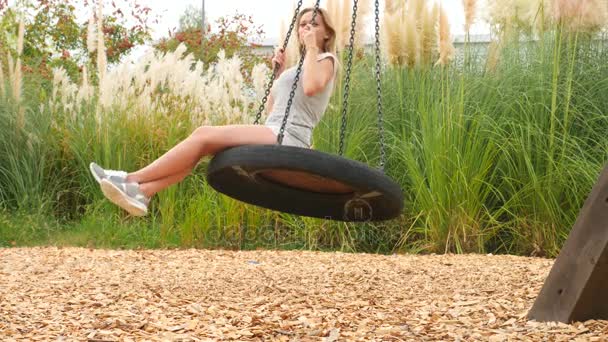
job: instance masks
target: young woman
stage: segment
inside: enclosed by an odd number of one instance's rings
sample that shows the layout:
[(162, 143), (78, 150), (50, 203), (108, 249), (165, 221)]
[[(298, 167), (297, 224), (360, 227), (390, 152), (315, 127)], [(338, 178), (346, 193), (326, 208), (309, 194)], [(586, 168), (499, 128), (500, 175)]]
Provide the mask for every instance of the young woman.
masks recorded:
[[(123, 171), (105, 170), (94, 163), (90, 163), (90, 170), (107, 198), (133, 215), (142, 216), (147, 214), (150, 198), (158, 192), (184, 179), (193, 169), (202, 157), (215, 154), (225, 149), (241, 145), (262, 144), (276, 144), (278, 135), (296, 73), (296, 67), (285, 70), (285, 53), (280, 49), (275, 52), (272, 62), (279, 65), (277, 77), (271, 92), (268, 103), (269, 114), (264, 125), (200, 126), (191, 135), (146, 167), (131, 173)], [(306, 8), (300, 12), (297, 20), (299, 49), (305, 53), (302, 71), (292, 104), (282, 144), (310, 148), (312, 131), (322, 118), (330, 99), (338, 65), (335, 55), (335, 31), (325, 10), (319, 8), (313, 24), (311, 20), (313, 15), (313, 8)]]

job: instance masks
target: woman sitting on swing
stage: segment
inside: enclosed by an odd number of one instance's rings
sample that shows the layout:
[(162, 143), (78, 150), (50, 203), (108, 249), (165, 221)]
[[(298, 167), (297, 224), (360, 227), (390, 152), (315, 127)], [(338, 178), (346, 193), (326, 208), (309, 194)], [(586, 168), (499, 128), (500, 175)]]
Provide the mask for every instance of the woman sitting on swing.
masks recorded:
[[(123, 171), (105, 170), (93, 162), (89, 166), (94, 177), (101, 185), (102, 191), (109, 200), (135, 216), (147, 215), (150, 198), (160, 191), (183, 180), (194, 168), (202, 157), (215, 154), (225, 149), (242, 145), (263, 144), (276, 144), (281, 125), (284, 117), (292, 86), (296, 76), (296, 66), (284, 71), (285, 53), (280, 49), (275, 52), (272, 62), (279, 65), (275, 82), (268, 102), (269, 114), (264, 125), (200, 126), (192, 134), (149, 165), (132, 173)], [(319, 9), (312, 23), (314, 8), (306, 8), (299, 13), (297, 22), (300, 51), (305, 51), (302, 72), (289, 114), (289, 120), (286, 125), (282, 144), (306, 148), (310, 148), (313, 129), (323, 117), (331, 96), (337, 69), (337, 59), (335, 55), (335, 31), (325, 10)]]

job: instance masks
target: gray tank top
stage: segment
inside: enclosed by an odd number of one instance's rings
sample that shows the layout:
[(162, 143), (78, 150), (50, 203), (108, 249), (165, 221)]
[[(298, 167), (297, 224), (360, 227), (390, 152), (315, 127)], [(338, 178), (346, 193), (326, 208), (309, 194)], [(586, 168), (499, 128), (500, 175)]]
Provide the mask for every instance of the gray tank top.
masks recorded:
[[(318, 56), (318, 61), (327, 58), (333, 58), (334, 64), (334, 75), (324, 90), (311, 97), (305, 95), (303, 89), (301, 75), (298, 81), (298, 85), (291, 106), (287, 123), (285, 128), (283, 145), (290, 145), (302, 147), (311, 147), (312, 131), (322, 118), (329, 103), (332, 94), (338, 63), (337, 58), (331, 53), (323, 53)], [(271, 90), (271, 93), (274, 101), (274, 105), (265, 122), (265, 126), (270, 127), (274, 133), (278, 135), (281, 127), (296, 74), (297, 65), (284, 71), (275, 82)]]

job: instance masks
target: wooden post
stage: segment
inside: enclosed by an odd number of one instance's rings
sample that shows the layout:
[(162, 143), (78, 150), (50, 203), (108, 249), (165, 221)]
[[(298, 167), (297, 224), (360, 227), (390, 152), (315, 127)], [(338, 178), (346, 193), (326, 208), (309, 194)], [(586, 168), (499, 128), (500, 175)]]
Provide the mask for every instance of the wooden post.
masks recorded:
[(608, 319), (608, 298), (605, 293), (608, 288), (608, 165), (606, 165), (585, 202), (573, 227), (544, 284), (533, 306), (528, 314), (529, 319), (539, 321), (556, 321), (567, 323), (596, 319)]

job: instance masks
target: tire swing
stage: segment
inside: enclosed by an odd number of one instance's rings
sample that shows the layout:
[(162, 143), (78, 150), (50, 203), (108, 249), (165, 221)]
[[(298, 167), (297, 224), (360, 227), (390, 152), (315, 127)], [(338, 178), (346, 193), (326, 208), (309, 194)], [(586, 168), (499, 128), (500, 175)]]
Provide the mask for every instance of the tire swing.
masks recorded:
[[(303, 216), (350, 222), (375, 221), (389, 220), (398, 216), (403, 208), (403, 194), (400, 186), (384, 173), (384, 166), (386, 157), (384, 146), (380, 76), (379, 21), (379, 0), (375, 0), (375, 40), (378, 121), (380, 132), (381, 161), (379, 169), (372, 168), (363, 163), (342, 157), (346, 120), (357, 6), (358, 0), (354, 0), (342, 117), (339, 156), (307, 148), (282, 145), (285, 128), (304, 60), (304, 53), (299, 61), (294, 82), (276, 145), (248, 145), (229, 148), (215, 155), (208, 166), (206, 177), (208, 183), (217, 191), (240, 201), (277, 211)], [(277, 65), (272, 74), (254, 124), (258, 124), (276, 75)], [(283, 45), (285, 51), (302, 5), (302, 0), (299, 1)], [(318, 12), (320, 0), (317, 0), (311, 17), (313, 22)]]

